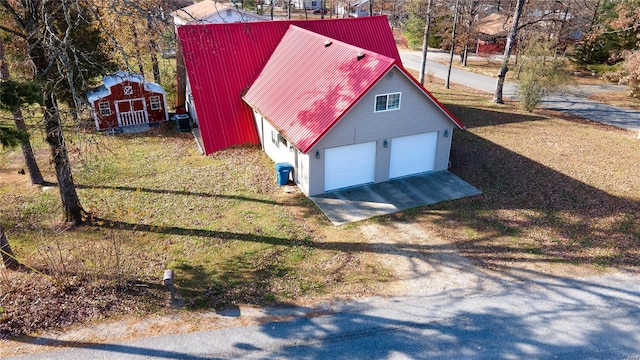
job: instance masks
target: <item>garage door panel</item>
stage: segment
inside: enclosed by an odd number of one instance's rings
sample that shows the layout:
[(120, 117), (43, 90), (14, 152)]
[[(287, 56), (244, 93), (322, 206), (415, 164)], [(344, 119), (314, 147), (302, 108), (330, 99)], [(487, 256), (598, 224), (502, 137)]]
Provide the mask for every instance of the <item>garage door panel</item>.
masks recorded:
[(426, 133), (394, 138), (391, 141), (391, 152), (390, 159), (389, 178), (396, 178), (431, 171), (433, 171), (434, 167), (435, 156), (437, 140), (437, 132)]
[(325, 168), (324, 187), (326, 191), (352, 186), (373, 182), (374, 180), (376, 142), (370, 142), (368, 143), (359, 144), (327, 149), (325, 151)]

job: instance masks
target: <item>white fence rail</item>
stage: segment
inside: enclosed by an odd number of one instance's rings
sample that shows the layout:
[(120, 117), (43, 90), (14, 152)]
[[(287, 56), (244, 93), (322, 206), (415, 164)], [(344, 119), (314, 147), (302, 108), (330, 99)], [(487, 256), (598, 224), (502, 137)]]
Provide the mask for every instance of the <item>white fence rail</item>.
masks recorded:
[(118, 120), (119, 126), (128, 126), (133, 125), (144, 124), (148, 123), (147, 115), (145, 110), (138, 110), (136, 111), (120, 113), (118, 115)]

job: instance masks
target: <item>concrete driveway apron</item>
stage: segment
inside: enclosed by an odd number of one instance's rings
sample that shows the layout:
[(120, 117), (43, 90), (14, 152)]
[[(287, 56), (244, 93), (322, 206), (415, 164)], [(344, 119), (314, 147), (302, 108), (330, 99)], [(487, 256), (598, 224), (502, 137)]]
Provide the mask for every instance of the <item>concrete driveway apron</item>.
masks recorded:
[(310, 198), (336, 226), (367, 219), (371, 217), (393, 213), (407, 209), (480, 194), (482, 192), (448, 171), (441, 171), (402, 178), (380, 183), (366, 185), (339, 190), (321, 195)]

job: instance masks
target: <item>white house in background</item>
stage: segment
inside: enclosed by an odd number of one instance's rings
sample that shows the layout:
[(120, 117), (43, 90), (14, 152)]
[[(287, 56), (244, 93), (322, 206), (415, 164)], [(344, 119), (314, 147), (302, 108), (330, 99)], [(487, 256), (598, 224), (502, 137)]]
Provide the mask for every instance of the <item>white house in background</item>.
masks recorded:
[(336, 11), (337, 16), (345, 18), (350, 17), (360, 17), (369, 16), (369, 12), (370, 0), (357, 0), (350, 2), (342, 2), (338, 3)]
[(322, 8), (322, 4), (324, 1), (325, 8), (327, 8), (327, 4), (326, 0), (323, 1), (319, 0), (292, 0), (291, 4), (292, 4), (294, 8), (299, 9), (312, 9), (310, 10), (318, 9)]
[(169, 15), (173, 16), (175, 27), (183, 25), (202, 23), (231, 23), (244, 22), (267, 21), (271, 19), (242, 9), (237, 8), (231, 4), (225, 4), (210, 0), (204, 0), (195, 4), (176, 10)]

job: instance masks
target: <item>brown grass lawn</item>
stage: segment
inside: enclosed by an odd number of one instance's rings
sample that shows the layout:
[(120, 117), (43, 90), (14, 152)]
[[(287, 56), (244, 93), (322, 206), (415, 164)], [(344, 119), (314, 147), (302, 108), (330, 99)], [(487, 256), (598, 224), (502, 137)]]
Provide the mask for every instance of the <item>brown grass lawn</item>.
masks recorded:
[(640, 111), (640, 99), (632, 98), (628, 97), (625, 92), (609, 92), (607, 93), (601, 93), (590, 95), (588, 99), (600, 102), (623, 108)]
[(464, 254), (486, 267), (501, 269), (521, 267), (533, 262), (539, 267), (545, 264), (561, 263), (636, 268), (640, 263), (640, 155), (640, 142), (633, 133), (549, 112), (540, 111), (532, 114), (520, 113), (511, 106), (498, 106), (474, 95), (460, 96), (459, 91), (446, 91), (434, 84), (433, 91), (467, 126), (467, 130), (455, 132), (451, 157), (452, 171), (483, 191), (483, 195), (421, 209), (415, 214), (421, 224), (456, 243)]
[[(483, 191), (482, 195), (411, 210), (342, 227), (333, 227), (308, 199), (296, 192), (289, 193), (276, 186), (272, 162), (256, 147), (237, 147), (206, 157), (198, 155), (192, 138), (167, 126), (145, 134), (122, 136), (95, 135), (90, 132), (69, 136), (76, 181), (83, 205), (93, 216), (93, 224), (73, 229), (60, 222), (58, 190), (29, 186), (28, 176), (17, 174), (22, 167), (21, 153), (17, 149), (0, 152), (0, 220), (18, 257), (33, 270), (15, 273), (0, 270), (0, 335), (5, 336), (108, 317), (166, 312), (167, 291), (159, 284), (163, 269), (174, 268), (178, 291), (188, 309), (207, 309), (240, 304), (299, 303), (324, 297), (383, 294), (385, 283), (391, 279), (393, 271), (380, 263), (364, 241), (360, 227), (369, 223), (410, 222), (448, 241), (480, 267), (497, 271), (520, 269), (554, 274), (566, 263), (574, 268), (597, 269), (639, 268), (640, 255), (640, 142), (632, 133), (549, 112), (522, 113), (511, 104), (498, 106), (489, 102), (491, 96), (455, 86), (447, 91), (437, 82), (426, 86), (466, 124), (466, 131), (454, 131), (450, 170)], [(54, 179), (47, 151), (36, 132), (33, 139), (47, 180)]]

